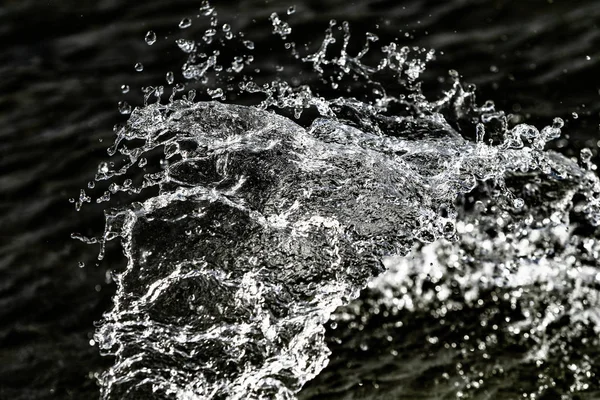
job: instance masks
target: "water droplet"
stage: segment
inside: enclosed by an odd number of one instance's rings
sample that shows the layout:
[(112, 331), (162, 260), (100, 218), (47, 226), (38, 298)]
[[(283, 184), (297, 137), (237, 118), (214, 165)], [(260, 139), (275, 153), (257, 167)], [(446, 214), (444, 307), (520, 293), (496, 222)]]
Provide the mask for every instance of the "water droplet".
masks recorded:
[(156, 33), (150, 30), (146, 33), (145, 40), (148, 45), (152, 45), (156, 42), (157, 38)]
[(174, 73), (171, 71), (170, 71), (166, 73), (166, 80), (169, 85), (170, 85), (174, 83)]
[(585, 148), (581, 150), (580, 155), (582, 162), (587, 163), (590, 161), (593, 155), (592, 151), (588, 148)]
[(513, 206), (518, 209), (519, 209), (523, 207), (525, 203), (523, 199), (521, 198), (515, 198), (513, 201)]
[(129, 86), (124, 84), (123, 86), (122, 84), (120, 88), (122, 93), (124, 93), (124, 94), (129, 92), (130, 91), (130, 87)]
[(78, 263), (79, 268), (83, 268), (85, 267), (85, 263), (81, 261)]
[(142, 63), (136, 63), (134, 67), (137, 72), (140, 72), (144, 70), (144, 67)]
[(191, 53), (194, 50), (195, 46), (195, 42), (192, 40), (181, 39), (177, 39), (176, 42), (179, 48), (183, 51), (187, 53)]
[(296, 7), (293, 5), (288, 8), (287, 13), (289, 15), (294, 14), (296, 11)]
[(591, 57), (589, 55), (586, 55), (586, 60), (589, 60), (587, 61), (591, 60)]
[(184, 29), (185, 29), (189, 27), (193, 24), (192, 23), (191, 19), (186, 17), (187, 18), (183, 18), (179, 23), (179, 28)]
[(118, 109), (120, 113), (124, 115), (129, 114), (131, 113), (132, 109), (132, 108), (128, 103), (124, 101), (120, 101), (118, 104)]
[(552, 127), (557, 129), (561, 129), (564, 125), (564, 120), (561, 118), (557, 117), (553, 119), (553, 122)]
[(288, 23), (280, 19), (277, 13), (272, 13), (269, 19), (270, 19), (273, 27), (273, 29), (272, 33), (281, 36), (284, 40), (292, 31), (292, 30)]
[(205, 0), (204, 0), (199, 10), (200, 10), (201, 14), (205, 16), (208, 16), (213, 14), (214, 12), (214, 7), (210, 6), (209, 2)]
[(101, 162), (98, 167), (98, 173), (105, 174), (109, 172), (109, 168), (108, 163), (104, 162)]
[(224, 93), (222, 88), (218, 88), (213, 90), (211, 89), (207, 89), (207, 92), (213, 99), (222, 98), (224, 97)]
[(222, 27), (223, 32), (230, 32), (231, 28), (232, 27), (228, 24), (224, 24)]
[(249, 40), (246, 40), (242, 43), (246, 46), (245, 47), (251, 50), (252, 50), (256, 47), (255, 46), (253, 42)]
[(575, 112), (572, 113), (572, 118), (574, 119), (578, 119), (579, 115), (578, 117), (578, 114)]

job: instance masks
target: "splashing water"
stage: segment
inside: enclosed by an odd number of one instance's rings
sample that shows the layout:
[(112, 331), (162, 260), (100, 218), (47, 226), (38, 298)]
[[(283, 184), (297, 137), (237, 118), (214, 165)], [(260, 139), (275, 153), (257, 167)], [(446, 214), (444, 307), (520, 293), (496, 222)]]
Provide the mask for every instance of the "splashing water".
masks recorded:
[[(175, 43), (189, 58), (182, 68), (183, 76), (204, 85), (206, 98), (225, 100), (230, 93), (263, 95), (255, 107), (196, 100), (196, 90), (180, 96), (186, 87), (168, 73), (166, 80), (174, 88), (168, 103), (160, 102), (164, 87), (146, 87), (144, 107), (119, 106), (130, 115), (126, 124), (116, 127), (117, 140), (108, 153), (124, 155), (123, 165), (100, 164), (95, 180), (111, 184), (95, 201), (104, 202), (119, 192), (137, 195), (154, 186), (159, 194), (107, 211), (103, 238), (74, 237), (95, 244), (121, 237), (128, 264), (126, 270), (115, 277), (118, 286), (113, 309), (106, 313), (94, 337), (103, 352), (117, 357), (114, 365), (100, 377), (103, 398), (291, 398), (329, 363), (324, 324), (331, 318), (356, 337), (377, 308), (394, 315), (428, 313), (443, 327), (446, 314), (471, 307), (488, 307), (480, 322), (484, 332), (458, 346), (430, 334), (427, 342), (440, 351), (464, 351), (439, 390), (452, 391), (458, 398), (477, 394), (495, 372), (478, 370), (478, 362), (490, 358), (501, 334), (525, 344), (526, 351), (512, 363), (533, 363), (540, 371), (529, 394), (532, 399), (559, 385), (567, 391), (599, 390), (591, 348), (598, 347), (598, 226), (600, 222), (600, 186), (585, 152), (581, 165), (543, 147), (561, 134), (561, 119), (540, 130), (527, 124), (511, 126), (509, 118), (490, 102), (477, 106), (473, 87), (461, 83), (456, 72), (451, 71), (452, 87), (437, 101), (428, 101), (421, 91), (421, 74), (435, 53), (392, 43), (381, 47), (382, 59), (372, 66), (364, 61), (379, 37), (367, 33), (364, 48), (354, 56), (349, 54), (350, 26), (341, 23), (342, 44), (337, 57), (328, 55), (338, 39), (333, 20), (327, 28), (324, 41), (315, 53), (301, 56), (292, 41), (284, 44), (294, 58), (307, 64), (336, 91), (349, 81), (372, 89), (372, 98), (358, 100), (347, 93), (336, 98), (318, 96), (309, 85), (296, 85), (280, 80), (260, 84), (246, 74), (237, 86), (226, 84), (228, 76), (239, 76), (255, 59), (246, 53), (225, 61), (217, 48), (210, 53), (203, 47), (217, 43), (229, 47), (236, 37), (243, 48), (251, 51), (256, 45), (226, 24), (219, 28), (216, 10), (205, 1), (200, 13), (210, 19), (210, 27), (199, 41), (180, 38)], [(581, 354), (563, 347), (562, 339), (578, 340), (588, 329), (596, 333)], [(286, 41), (294, 31), (276, 12), (270, 16), (274, 34)], [(546, 362), (567, 366), (563, 381), (543, 369)], [(520, 316), (500, 323), (494, 319), (504, 304)], [(82, 190), (76, 207), (93, 200)], [(354, 300), (368, 284), (371, 298)], [(272, 110), (309, 120), (300, 124)], [(179, 24), (183, 30), (193, 23), (188, 17)], [(397, 83), (393, 88), (381, 83), (391, 78)], [(317, 117), (305, 116), (309, 109), (317, 112)], [(563, 317), (572, 323), (556, 326)], [(474, 365), (467, 371), (465, 358)]]

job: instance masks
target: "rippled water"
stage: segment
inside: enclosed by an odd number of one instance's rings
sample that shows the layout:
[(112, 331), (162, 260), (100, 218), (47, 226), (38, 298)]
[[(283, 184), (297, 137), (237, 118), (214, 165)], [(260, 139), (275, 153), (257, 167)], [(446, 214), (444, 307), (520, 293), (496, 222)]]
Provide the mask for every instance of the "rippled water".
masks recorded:
[[(326, 365), (324, 341), (332, 352), (330, 365), (302, 390), (300, 398), (511, 398), (597, 397), (597, 253), (594, 202), (597, 182), (583, 160), (577, 164), (554, 153), (541, 153), (535, 139), (540, 133), (525, 126), (509, 135), (501, 128), (486, 128), (492, 144), (477, 143), (476, 123), (456, 112), (469, 110), (469, 104), (439, 114), (393, 121), (373, 119), (354, 103), (323, 120), (305, 113), (299, 124), (261, 111), (199, 103), (177, 106), (190, 110), (174, 133), (179, 156), (192, 161), (177, 161), (153, 182), (161, 185), (161, 195), (132, 206), (135, 218), (118, 232), (127, 238), (129, 262), (117, 299), (121, 299), (96, 337), (106, 350), (121, 342), (123, 350), (103, 382), (119, 399), (131, 386), (148, 398), (141, 374), (147, 374), (159, 393), (200, 393), (208, 387), (222, 394), (242, 388), (267, 393), (292, 391)], [(3, 153), (6, 245), (2, 244), (4, 283), (2, 346), (1, 394), (12, 398), (95, 397), (98, 392), (93, 374), (114, 364), (95, 357), (92, 322), (110, 308), (111, 285), (105, 269), (119, 269), (118, 247), (109, 248), (104, 263), (94, 267), (94, 250), (83, 249), (67, 239), (71, 231), (95, 235), (93, 208), (74, 215), (65, 200), (86, 186), (111, 139), (108, 127), (122, 84), (132, 87), (125, 100), (140, 103), (139, 84), (155, 84), (179, 64), (166, 65), (163, 39), (188, 14), (187, 6), (119, 8), (107, 1), (96, 6), (90, 25), (80, 23), (75, 9), (49, 8), (65, 24), (42, 41), (14, 25), (17, 16), (29, 13), (26, 2), (6, 9), (5, 33), (15, 43), (3, 51), (9, 78), (3, 84), (7, 88)], [(290, 22), (293, 32), (317, 46), (328, 18), (349, 19), (359, 48), (364, 43), (361, 31), (376, 31), (382, 40), (398, 35), (394, 23), (413, 34), (406, 42), (437, 49), (439, 58), (422, 77), (425, 91), (439, 94), (438, 81), (452, 67), (481, 85), (478, 98), (493, 98), (500, 109), (513, 110), (512, 125), (525, 120), (541, 127), (562, 116), (571, 141), (559, 140), (549, 144), (578, 157), (577, 143), (595, 147), (597, 88), (585, 83), (594, 73), (597, 7), (592, 3), (573, 6), (543, 5), (529, 8), (509, 3), (467, 5), (457, 1), (442, 7), (424, 3), (389, 4), (368, 2), (351, 5), (298, 4)], [(247, 4), (218, 10), (253, 36), (261, 78), (269, 82), (282, 64), (287, 63), (279, 76), (290, 81), (302, 71), (301, 81), (329, 99), (331, 86), (279, 54), (287, 54), (278, 38), (287, 31), (267, 16), (275, 10), (283, 17), (288, 6)], [(355, 301), (335, 313), (324, 334), (319, 326), (338, 304), (347, 303), (382, 267), (372, 256), (391, 269)], [(508, 177), (459, 198), (454, 216), (447, 197), (471, 190), (473, 179), (482, 177)], [(450, 242), (418, 246), (403, 260), (413, 241), (428, 242), (448, 228), (437, 219), (459, 220), (450, 229)], [(226, 142), (214, 130), (221, 115), (247, 114), (241, 123), (231, 118)], [(227, 244), (217, 266), (203, 255), (211, 242)], [(197, 233), (185, 227), (184, 221), (227, 221)], [(138, 133), (171, 128), (180, 122), (153, 119), (151, 127), (136, 127)], [(199, 40), (198, 21), (192, 18), (188, 40)], [(148, 52), (144, 36), (151, 27), (158, 37)], [(282, 260), (292, 259), (291, 276), (280, 276)], [(113, 196), (113, 204), (131, 204), (131, 198)], [(260, 129), (268, 121), (278, 124), (278, 132)], [(269, 256), (252, 265), (257, 248)], [(197, 169), (214, 171), (190, 182)], [(124, 48), (133, 49), (139, 60), (120, 54)], [(209, 323), (192, 315), (221, 316)], [(192, 296), (209, 288), (212, 298)], [(211, 357), (189, 359), (192, 350)], [(190, 253), (163, 243), (171, 239)], [(519, 136), (532, 141), (520, 150)], [(145, 64), (137, 78), (134, 62)], [(193, 121), (209, 121), (209, 126), (193, 126)], [(270, 47), (282, 49), (261, 58)], [(143, 122), (164, 114), (143, 115)], [(467, 117), (482, 118), (485, 109)], [(381, 80), (392, 91), (395, 83)], [(321, 253), (315, 263), (305, 260)], [(210, 132), (216, 140), (203, 141)], [(231, 264), (220, 263), (231, 254)], [(269, 37), (274, 24), (278, 35)]]

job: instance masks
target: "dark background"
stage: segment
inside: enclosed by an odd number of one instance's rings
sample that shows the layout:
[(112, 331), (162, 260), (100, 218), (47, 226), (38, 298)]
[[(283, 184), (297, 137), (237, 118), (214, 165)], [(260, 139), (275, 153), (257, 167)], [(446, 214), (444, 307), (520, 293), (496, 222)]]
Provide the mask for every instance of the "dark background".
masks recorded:
[[(117, 244), (112, 246), (104, 262), (96, 262), (97, 246), (88, 246), (70, 239), (71, 231), (97, 236), (103, 227), (103, 206), (90, 205), (78, 213), (68, 201), (92, 180), (97, 164), (106, 158), (106, 149), (112, 141), (112, 124), (123, 120), (115, 104), (124, 99), (139, 105), (142, 85), (163, 83), (166, 70), (178, 72), (185, 58), (173, 42), (178, 37), (198, 38), (208, 24), (196, 18), (200, 0), (150, 0), (142, 2), (130, 0), (4, 0), (0, 5), (0, 197), (0, 399), (97, 398), (98, 390), (93, 375), (112, 362), (99, 356), (97, 348), (89, 345), (95, 323), (110, 306), (114, 286), (107, 277), (107, 271), (121, 268), (124, 262)], [(351, 22), (357, 43), (362, 45), (364, 31), (376, 31), (384, 43), (398, 38), (399, 43), (437, 49), (438, 56), (424, 78), (433, 87), (451, 68), (459, 71), (466, 81), (477, 84), (479, 101), (493, 99), (498, 107), (540, 127), (558, 115), (566, 120), (566, 139), (553, 144), (566, 154), (575, 154), (585, 145), (597, 149), (600, 102), (600, 3), (596, 1), (516, 1), (484, 0), (420, 1), (414, 0), (368, 1), (310, 0), (300, 1), (245, 1), (214, 1), (222, 23), (228, 22), (256, 42), (255, 57), (267, 78), (284, 53), (282, 41), (270, 35), (269, 14), (275, 10), (283, 16), (290, 5), (295, 4), (297, 11), (288, 18), (297, 43), (320, 44), (329, 18)], [(156, 30), (159, 40), (150, 48), (143, 40), (148, 29)], [(176, 25), (185, 16), (194, 17), (192, 27), (182, 31)], [(298, 67), (288, 68), (281, 74), (288, 79), (299, 73)], [(145, 65), (144, 73), (135, 72), (133, 65), (139, 61)], [(119, 86), (129, 84), (132, 92), (123, 96)]]

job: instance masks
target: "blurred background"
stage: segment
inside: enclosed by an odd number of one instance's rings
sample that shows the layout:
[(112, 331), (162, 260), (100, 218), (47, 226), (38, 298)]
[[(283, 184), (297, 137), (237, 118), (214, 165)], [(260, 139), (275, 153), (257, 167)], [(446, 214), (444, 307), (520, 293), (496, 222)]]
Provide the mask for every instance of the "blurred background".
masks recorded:
[[(112, 126), (126, 119), (116, 110), (119, 100), (141, 105), (143, 86), (163, 84), (166, 71), (175, 71), (177, 80), (182, 81), (180, 69), (187, 56), (176, 47), (175, 38), (199, 38), (209, 24), (197, 18), (200, 0), (146, 0), (3, 0), (0, 9), (0, 107), (0, 399), (85, 399), (99, 396), (94, 375), (112, 362), (90, 344), (96, 322), (110, 306), (114, 288), (109, 271), (121, 269), (125, 260), (114, 242), (103, 262), (97, 262), (98, 247), (85, 245), (70, 238), (72, 231), (94, 236), (102, 231), (104, 205), (89, 205), (77, 213), (68, 198), (78, 198), (80, 189), (87, 187), (113, 138)], [(477, 84), (479, 101), (493, 100), (499, 108), (541, 128), (556, 116), (565, 119), (564, 137), (552, 145), (565, 154), (576, 155), (583, 146), (592, 148), (597, 158), (600, 103), (600, 2), (593, 0), (539, 0), (519, 1), (497, 0), (390, 0), (214, 1), (221, 23), (230, 23), (234, 31), (243, 31), (256, 45), (254, 53), (261, 74), (267, 77), (286, 59), (283, 42), (271, 34), (270, 13), (284, 14), (294, 4), (297, 12), (287, 18), (293, 30), (292, 39), (300, 45), (319, 46), (329, 19), (348, 20), (359, 49), (367, 31), (377, 33), (383, 43), (396, 40), (401, 44), (436, 49), (437, 57), (423, 77), (432, 94), (451, 68), (458, 71), (466, 82)], [(284, 79), (292, 79), (302, 72), (297, 65), (278, 73)], [(150, 28), (159, 38), (151, 47), (143, 39)], [(177, 24), (185, 17), (192, 17), (192, 25), (183, 31)], [(141, 73), (133, 68), (138, 62), (145, 66)], [(121, 85), (129, 85), (129, 93), (122, 93)], [(335, 368), (344, 368), (344, 362), (337, 362)]]

